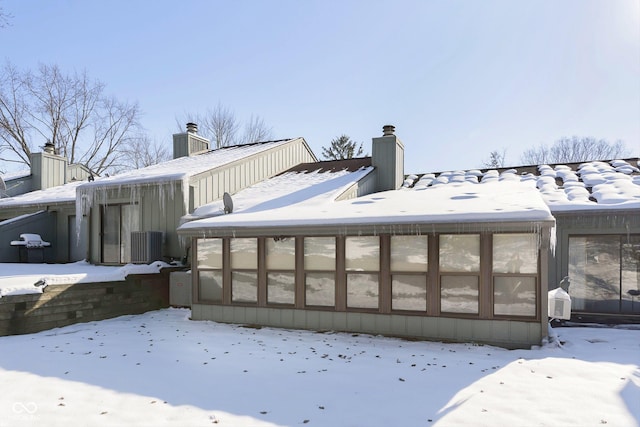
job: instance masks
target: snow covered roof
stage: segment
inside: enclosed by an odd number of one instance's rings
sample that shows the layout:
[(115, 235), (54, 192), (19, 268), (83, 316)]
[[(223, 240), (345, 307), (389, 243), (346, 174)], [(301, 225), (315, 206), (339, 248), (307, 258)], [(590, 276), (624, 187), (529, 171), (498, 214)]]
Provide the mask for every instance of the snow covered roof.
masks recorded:
[(280, 140), (225, 147), (194, 156), (182, 157), (158, 164), (108, 177), (84, 184), (83, 189), (89, 187), (115, 187), (130, 184), (138, 185), (151, 183), (155, 184), (176, 181), (180, 181), (241, 159), (288, 143), (297, 139), (302, 140), (302, 138)]
[[(295, 186), (300, 177), (296, 174), (284, 174), (277, 181), (269, 180), (240, 192), (234, 197), (234, 213), (188, 222), (178, 229), (184, 234), (197, 234), (207, 230), (238, 230), (244, 228), (267, 228), (342, 226), (410, 225), (414, 224), (500, 222), (537, 222), (554, 221), (550, 211), (537, 190), (533, 181), (507, 180), (498, 180), (480, 185), (462, 181), (451, 185), (406, 188), (376, 193), (348, 200), (335, 201), (335, 191), (333, 185), (339, 180), (320, 183), (327, 191), (318, 191), (316, 186)], [(235, 199), (241, 201), (236, 208)]]
[(489, 170), (485, 171), (475, 170), (445, 172), (436, 174), (414, 175), (408, 177), (403, 185), (409, 188), (428, 188), (463, 182), (478, 184), (501, 181), (533, 182), (552, 212), (567, 212), (591, 210), (595, 211), (599, 210), (640, 209), (640, 170), (638, 166), (638, 159), (626, 159), (628, 160), (596, 161), (563, 165), (543, 165), (531, 167), (522, 167), (503, 170)]
[(0, 209), (23, 206), (39, 206), (63, 203), (75, 203), (76, 195), (76, 188), (85, 182), (83, 181), (75, 181), (66, 184), (42, 190), (33, 191), (12, 197), (4, 198), (0, 198)]
[[(370, 166), (359, 165), (356, 169), (350, 168), (346, 165), (341, 169), (335, 169), (336, 162), (322, 162), (321, 163), (300, 165), (289, 171), (256, 184), (233, 195), (234, 212), (255, 213), (259, 214), (276, 209), (295, 209), (295, 205), (308, 204), (314, 205), (332, 202), (374, 169)], [(191, 221), (203, 218), (224, 215), (224, 201), (220, 200), (200, 207), (190, 215), (183, 217), (183, 221)], [(330, 163), (332, 167), (325, 167)]]
[(1, 174), (0, 173), (0, 178), (1, 178), (6, 182), (13, 180), (27, 177), (31, 175), (31, 173), (30, 169), (24, 169), (26, 170), (21, 170), (9, 172)]

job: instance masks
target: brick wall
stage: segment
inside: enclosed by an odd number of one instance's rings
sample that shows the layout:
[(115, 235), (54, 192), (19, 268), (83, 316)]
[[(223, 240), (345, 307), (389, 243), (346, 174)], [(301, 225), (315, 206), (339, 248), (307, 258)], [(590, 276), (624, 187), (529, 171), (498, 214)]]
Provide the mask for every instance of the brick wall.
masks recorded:
[(129, 275), (125, 281), (113, 282), (86, 283), (70, 285), (48, 285), (42, 294), (12, 295), (0, 298), (0, 336), (32, 333), (77, 323), (107, 319), (123, 315), (136, 314), (169, 307), (169, 274), (175, 268), (165, 268), (158, 274)]

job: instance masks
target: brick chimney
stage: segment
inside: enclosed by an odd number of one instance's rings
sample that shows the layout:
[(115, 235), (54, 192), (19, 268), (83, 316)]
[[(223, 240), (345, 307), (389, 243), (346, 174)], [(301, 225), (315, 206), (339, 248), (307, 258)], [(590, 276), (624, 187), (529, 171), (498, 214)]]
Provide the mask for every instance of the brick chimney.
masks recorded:
[(404, 178), (404, 145), (395, 134), (395, 126), (386, 124), (383, 128), (383, 136), (372, 138), (372, 164), (376, 170), (376, 191), (382, 191), (398, 189), (402, 185)]

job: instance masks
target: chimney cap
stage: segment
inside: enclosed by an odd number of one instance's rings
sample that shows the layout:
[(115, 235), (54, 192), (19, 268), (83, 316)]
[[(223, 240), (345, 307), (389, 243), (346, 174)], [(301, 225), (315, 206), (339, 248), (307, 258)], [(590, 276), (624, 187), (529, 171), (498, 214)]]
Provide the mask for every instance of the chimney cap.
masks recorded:
[(395, 126), (391, 125), (384, 125), (383, 128), (383, 136), (387, 136), (394, 135), (395, 130)]
[(45, 153), (51, 154), (55, 154), (55, 145), (49, 140), (47, 140), (43, 147)]
[(186, 124), (186, 126), (187, 132), (192, 133), (197, 133), (198, 127), (196, 123), (190, 122)]

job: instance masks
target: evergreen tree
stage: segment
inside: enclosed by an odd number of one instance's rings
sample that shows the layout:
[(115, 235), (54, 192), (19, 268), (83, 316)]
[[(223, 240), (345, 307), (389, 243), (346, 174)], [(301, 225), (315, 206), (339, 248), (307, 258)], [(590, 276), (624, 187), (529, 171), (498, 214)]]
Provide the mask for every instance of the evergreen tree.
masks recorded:
[(350, 159), (355, 157), (359, 157), (363, 155), (363, 150), (362, 143), (358, 144), (357, 142), (351, 140), (349, 136), (344, 134), (332, 140), (329, 147), (323, 147), (322, 152), (323, 157), (328, 160), (337, 160)]

